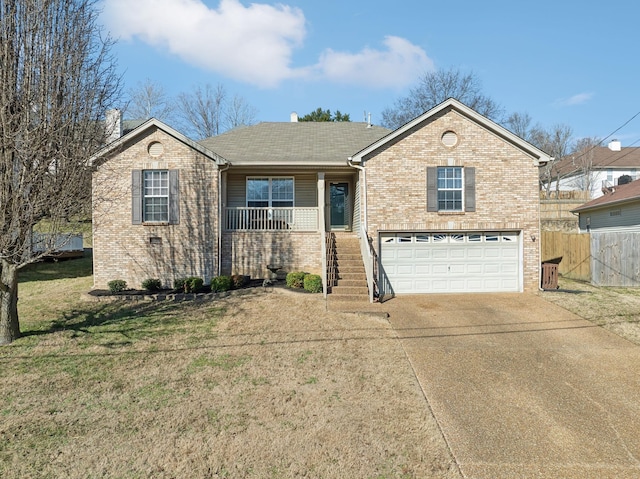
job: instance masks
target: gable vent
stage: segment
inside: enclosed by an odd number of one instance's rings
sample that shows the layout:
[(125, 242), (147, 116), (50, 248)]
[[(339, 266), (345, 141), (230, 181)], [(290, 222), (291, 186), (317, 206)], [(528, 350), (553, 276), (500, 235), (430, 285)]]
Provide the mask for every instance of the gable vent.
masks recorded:
[(451, 147), (455, 146), (458, 142), (458, 135), (453, 131), (447, 131), (441, 136), (441, 141), (445, 147)]
[(162, 143), (158, 142), (153, 142), (149, 144), (148, 148), (148, 152), (150, 156), (155, 157), (161, 156), (163, 154), (164, 150)]

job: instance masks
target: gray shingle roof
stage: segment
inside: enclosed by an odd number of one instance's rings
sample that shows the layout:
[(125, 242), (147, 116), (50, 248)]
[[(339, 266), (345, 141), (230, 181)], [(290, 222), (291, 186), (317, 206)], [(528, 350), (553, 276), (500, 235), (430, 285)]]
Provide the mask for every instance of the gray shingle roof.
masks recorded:
[(377, 126), (368, 127), (367, 123), (357, 122), (264, 122), (253, 126), (241, 127), (199, 142), (205, 147), (230, 161), (232, 165), (240, 166), (245, 165), (327, 165), (338, 166), (347, 164), (347, 158), (390, 133), (390, 130)]

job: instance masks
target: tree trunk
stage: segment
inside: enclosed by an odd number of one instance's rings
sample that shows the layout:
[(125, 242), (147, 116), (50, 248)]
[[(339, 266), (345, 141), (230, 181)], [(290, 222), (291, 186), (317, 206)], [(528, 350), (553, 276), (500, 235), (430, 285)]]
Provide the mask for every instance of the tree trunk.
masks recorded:
[(16, 266), (3, 260), (1, 265), (0, 276), (0, 345), (5, 345), (10, 343), (20, 337), (20, 329), (19, 325), (17, 304), (18, 300), (18, 285), (17, 276), (18, 270)]

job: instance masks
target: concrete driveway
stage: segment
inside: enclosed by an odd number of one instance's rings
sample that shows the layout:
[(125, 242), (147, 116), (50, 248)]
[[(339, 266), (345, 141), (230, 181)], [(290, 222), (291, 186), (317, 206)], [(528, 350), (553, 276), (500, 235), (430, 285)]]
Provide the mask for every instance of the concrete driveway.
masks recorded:
[(431, 295), (401, 296), (384, 303), (393, 327), (400, 338), (427, 399), (463, 477), (474, 478), (640, 478), (640, 348), (534, 295), (526, 294), (479, 294), (475, 295)]

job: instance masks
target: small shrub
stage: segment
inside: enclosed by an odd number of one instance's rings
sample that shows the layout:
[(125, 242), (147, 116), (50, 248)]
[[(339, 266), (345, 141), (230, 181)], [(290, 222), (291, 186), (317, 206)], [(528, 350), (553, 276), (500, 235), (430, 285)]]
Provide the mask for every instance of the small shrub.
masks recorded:
[(204, 281), (202, 278), (198, 277), (190, 277), (189, 280), (189, 287), (190, 291), (188, 292), (197, 292), (203, 289)]
[(234, 289), (238, 289), (244, 287), (247, 283), (247, 277), (243, 275), (232, 275), (231, 277), (232, 285)]
[(304, 282), (304, 289), (312, 293), (317, 293), (322, 292), (323, 288), (321, 275), (313, 274), (308, 274), (304, 276), (303, 284)]
[(293, 288), (304, 288), (304, 282), (305, 272), (289, 272), (286, 277), (286, 286)]
[(202, 277), (191, 277), (179, 278), (174, 281), (174, 289), (179, 290), (185, 293), (193, 293), (197, 292), (202, 289), (204, 283)]
[(142, 283), (142, 288), (148, 291), (158, 291), (163, 288), (162, 287), (162, 283), (160, 279), (155, 278), (151, 278), (144, 280)]
[(110, 292), (113, 293), (118, 293), (123, 291), (127, 289), (127, 284), (125, 280), (117, 279), (118, 280), (113, 280), (108, 282), (107, 284)]
[(233, 284), (231, 276), (220, 276), (212, 278), (211, 283), (211, 292), (220, 292), (227, 291), (231, 289)]

